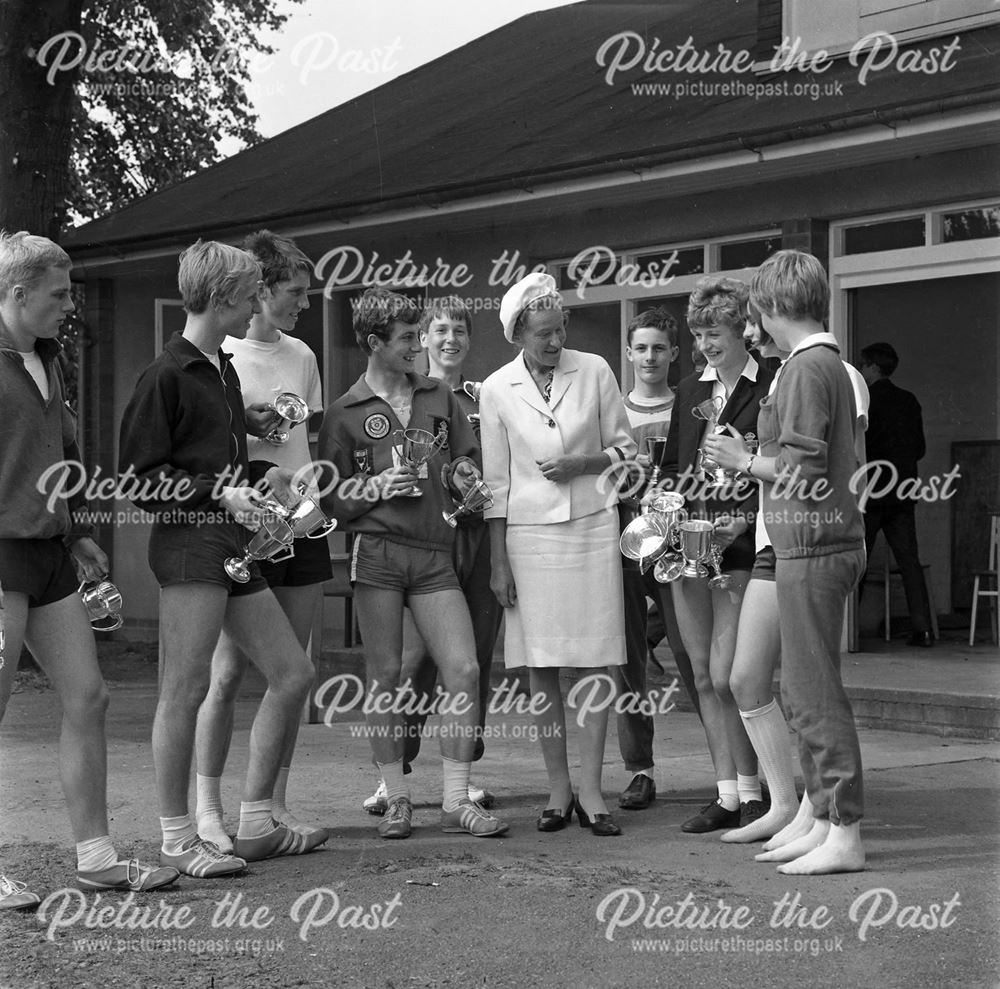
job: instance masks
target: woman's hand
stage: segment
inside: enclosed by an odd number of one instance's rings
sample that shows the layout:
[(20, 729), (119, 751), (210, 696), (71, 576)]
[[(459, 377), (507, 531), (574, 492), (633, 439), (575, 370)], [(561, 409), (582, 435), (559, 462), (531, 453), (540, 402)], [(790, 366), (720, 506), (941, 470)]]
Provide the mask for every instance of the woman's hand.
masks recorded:
[(260, 527), (262, 514), (258, 507), (263, 499), (261, 494), (253, 488), (248, 486), (227, 486), (222, 488), (218, 501), (234, 518), (237, 522), (252, 531), (256, 531)]
[(71, 554), (76, 561), (83, 579), (89, 582), (100, 580), (109, 573), (109, 561), (107, 556), (91, 537), (83, 537), (75, 541), (70, 549)]
[(749, 527), (745, 519), (738, 517), (722, 516), (715, 524), (712, 539), (723, 551), (729, 547), (735, 539), (747, 531)]
[(743, 438), (731, 424), (727, 424), (724, 428), (728, 430), (728, 434), (711, 434), (704, 439), (704, 450), (706, 457), (718, 464), (725, 469), (740, 470), (745, 465), (750, 452)]
[(509, 563), (506, 559), (492, 561), (490, 587), (502, 607), (506, 609), (513, 607), (517, 599), (515, 583)]
[(586, 459), (584, 455), (574, 454), (576, 455), (563, 455), (547, 460), (535, 460), (545, 479), (557, 483), (563, 483), (585, 472), (586, 466)]

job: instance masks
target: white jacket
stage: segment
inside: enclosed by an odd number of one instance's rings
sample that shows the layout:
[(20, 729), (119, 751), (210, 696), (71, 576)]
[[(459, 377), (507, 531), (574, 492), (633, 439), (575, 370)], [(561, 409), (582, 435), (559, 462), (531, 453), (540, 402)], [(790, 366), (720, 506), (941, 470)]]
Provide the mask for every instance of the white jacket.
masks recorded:
[(536, 462), (568, 454), (609, 453), (613, 464), (633, 458), (636, 450), (616, 380), (607, 362), (597, 355), (564, 349), (553, 378), (550, 404), (546, 403), (520, 355), (487, 378), (483, 384), (480, 403), (484, 479), (496, 496), (493, 505), (483, 513), (485, 518), (506, 518), (509, 524), (535, 524), (558, 523), (581, 518), (616, 504), (619, 496), (611, 479), (584, 473), (563, 484), (545, 480)]

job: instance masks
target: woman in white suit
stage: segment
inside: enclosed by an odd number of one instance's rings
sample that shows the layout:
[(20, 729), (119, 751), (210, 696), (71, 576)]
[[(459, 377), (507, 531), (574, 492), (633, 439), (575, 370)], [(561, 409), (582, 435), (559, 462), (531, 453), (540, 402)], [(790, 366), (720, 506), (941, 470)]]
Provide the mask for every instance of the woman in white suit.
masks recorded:
[(537, 823), (542, 832), (564, 828), (575, 806), (581, 824), (601, 836), (620, 835), (602, 796), (601, 777), (610, 695), (601, 710), (582, 710), (580, 733), (581, 780), (578, 798), (574, 797), (566, 756), (566, 721), (558, 671), (564, 666), (599, 671), (625, 662), (624, 631), (616, 488), (608, 476), (615, 465), (634, 456), (635, 448), (615, 378), (606, 361), (595, 355), (565, 349), (567, 315), (551, 275), (534, 273), (508, 290), (499, 310), (506, 339), (520, 349), (518, 356), (483, 382), (480, 407), (485, 481), (494, 492), (495, 502), (484, 514), (490, 525), (493, 589), (506, 611), (505, 667), (528, 667), (532, 694), (538, 696), (536, 723), (550, 785), (549, 803)]

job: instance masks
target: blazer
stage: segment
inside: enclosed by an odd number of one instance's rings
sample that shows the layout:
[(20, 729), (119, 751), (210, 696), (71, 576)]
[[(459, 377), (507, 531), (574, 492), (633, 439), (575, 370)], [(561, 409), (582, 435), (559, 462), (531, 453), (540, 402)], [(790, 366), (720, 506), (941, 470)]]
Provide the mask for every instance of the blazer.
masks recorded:
[(542, 397), (521, 355), (488, 377), (483, 384), (480, 403), (484, 479), (494, 493), (494, 504), (484, 512), (484, 518), (506, 518), (509, 524), (535, 524), (558, 523), (581, 518), (617, 504), (617, 479), (585, 474), (559, 484), (544, 479), (536, 462), (567, 454), (608, 453), (613, 464), (634, 458), (636, 449), (616, 380), (607, 362), (597, 355), (564, 349), (553, 378), (550, 404)]
[[(704, 421), (695, 418), (691, 412), (699, 403), (712, 397), (714, 382), (700, 380), (700, 372), (695, 372), (680, 381), (677, 388), (664, 461), (664, 474), (674, 477), (688, 469), (693, 469), (705, 426)], [(759, 487), (756, 481), (747, 481), (747, 495), (743, 498), (690, 500), (689, 509), (694, 514), (702, 513), (711, 517), (726, 513), (746, 515), (750, 528), (729, 546), (722, 556), (727, 569), (749, 569), (755, 556), (754, 539), (754, 523), (759, 501)], [(719, 421), (720, 425), (730, 424), (742, 435), (752, 433), (756, 438), (758, 431), (757, 421), (761, 401), (767, 396), (773, 376), (772, 372), (758, 364), (755, 382), (741, 376), (722, 411)]]

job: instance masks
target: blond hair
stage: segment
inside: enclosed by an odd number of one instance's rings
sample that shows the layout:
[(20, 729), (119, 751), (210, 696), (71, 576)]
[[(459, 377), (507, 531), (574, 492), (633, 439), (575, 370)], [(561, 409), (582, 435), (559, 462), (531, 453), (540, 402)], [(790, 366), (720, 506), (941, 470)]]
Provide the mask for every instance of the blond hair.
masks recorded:
[(23, 231), (12, 233), (0, 231), (0, 299), (4, 298), (17, 284), (29, 290), (43, 277), (49, 268), (71, 269), (72, 262), (68, 254), (50, 239)]
[(246, 251), (220, 242), (198, 240), (195, 244), (183, 251), (179, 259), (178, 285), (185, 310), (192, 314), (202, 314), (211, 306), (233, 305), (240, 290), (241, 284), (251, 277), (258, 281), (261, 277), (261, 267), (253, 256)]

